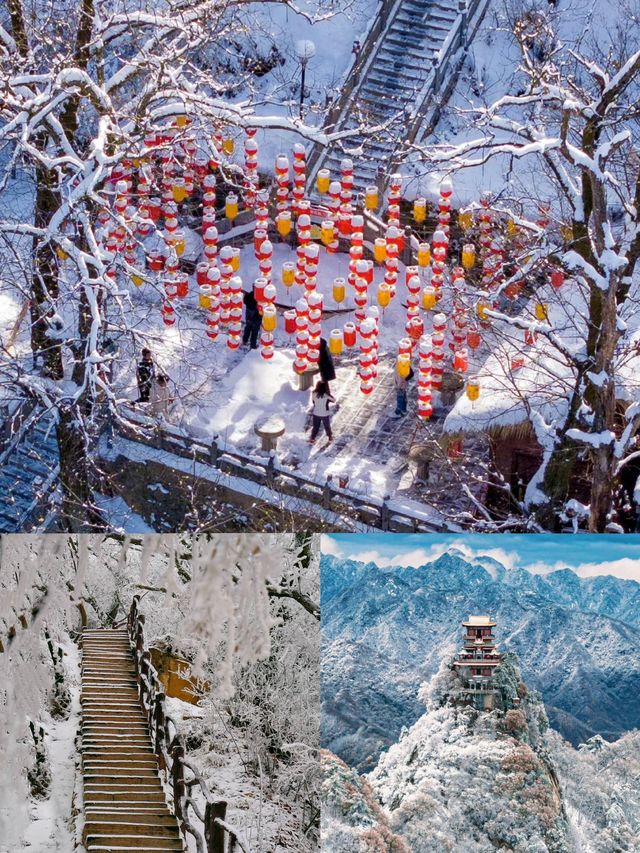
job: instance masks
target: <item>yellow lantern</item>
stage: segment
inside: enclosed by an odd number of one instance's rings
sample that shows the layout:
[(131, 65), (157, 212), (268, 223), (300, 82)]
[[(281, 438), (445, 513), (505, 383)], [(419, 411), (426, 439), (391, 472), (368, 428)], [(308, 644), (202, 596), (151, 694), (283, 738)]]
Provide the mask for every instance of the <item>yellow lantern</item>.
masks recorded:
[(463, 211), (461, 210), (458, 215), (458, 223), (460, 227), (463, 231), (467, 231), (472, 227), (473, 223), (473, 215), (472, 211)]
[(425, 310), (431, 310), (435, 307), (436, 303), (436, 291), (434, 287), (430, 286), (425, 286), (422, 291), (422, 305)]
[(183, 114), (176, 116), (175, 125), (180, 128), (183, 128), (187, 126), (189, 121), (187, 116)]
[(384, 238), (376, 238), (374, 244), (374, 260), (379, 263), (383, 263), (386, 259), (386, 242)]
[(536, 319), (542, 322), (546, 321), (548, 318), (548, 305), (545, 303), (537, 302), (534, 308)]
[(222, 144), (222, 148), (225, 154), (229, 155), (233, 154), (235, 148), (235, 144), (233, 138), (225, 138)]
[(506, 229), (509, 236), (516, 236), (519, 232), (519, 228), (515, 221), (511, 218), (508, 218), (507, 225)]
[(275, 331), (277, 324), (277, 313), (275, 305), (269, 303), (264, 305), (262, 319), (262, 326), (265, 332), (271, 332)]
[(173, 245), (175, 249), (176, 254), (180, 256), (184, 253), (186, 246), (186, 242), (184, 232), (180, 230), (174, 233), (173, 241)]
[(474, 244), (468, 243), (470, 244), (464, 244), (462, 250), (462, 257), (461, 255), (462, 266), (467, 270), (471, 269), (475, 264), (476, 255), (475, 248)]
[(211, 298), (212, 289), (210, 285), (201, 285), (199, 292), (199, 306), (204, 309), (209, 309), (212, 303)]
[(419, 244), (417, 254), (417, 260), (418, 266), (422, 267), (426, 267), (430, 264), (431, 260), (431, 252), (429, 243), (423, 243), (425, 242)]
[(184, 178), (175, 178), (171, 188), (174, 201), (177, 203), (183, 202), (187, 196)]
[(411, 360), (409, 355), (405, 353), (400, 353), (397, 358), (396, 368), (398, 375), (402, 378), (408, 378), (411, 368)]
[(322, 194), (327, 193), (329, 189), (331, 180), (330, 177), (330, 173), (328, 169), (320, 169), (317, 175), (316, 184), (317, 190)]
[(131, 275), (131, 279), (134, 285), (137, 287), (141, 286), (144, 280), (143, 276), (138, 273), (134, 273), (132, 274)]
[(479, 381), (477, 377), (469, 377), (467, 381), (466, 388), (466, 395), (468, 399), (472, 402), (476, 401), (480, 395), (480, 385)]
[(571, 242), (573, 239), (573, 230), (572, 226), (562, 224), (559, 229), (561, 236), (565, 242)]
[(370, 186), (366, 188), (364, 201), (365, 203), (365, 208), (368, 210), (374, 210), (378, 208), (379, 202), (379, 192), (377, 186)]
[(292, 229), (291, 211), (281, 211), (276, 218), (276, 224), (279, 235), (283, 238), (286, 238), (290, 233)]
[(414, 220), (418, 223), (423, 223), (426, 219), (427, 209), (426, 198), (419, 198), (414, 201), (413, 206), (413, 216)]
[(488, 302), (479, 301), (476, 306), (476, 311), (477, 315), (480, 320), (485, 322), (489, 320), (489, 316), (487, 312), (489, 308)]
[(342, 330), (338, 329), (334, 329), (330, 332), (329, 341), (329, 348), (332, 355), (339, 355), (342, 353), (344, 344)]
[(66, 261), (69, 257), (68, 253), (60, 246), (56, 246), (55, 252), (58, 258), (62, 261)]
[(321, 224), (321, 229), (320, 234), (322, 243), (326, 246), (330, 245), (334, 241), (335, 237), (335, 228), (333, 220), (324, 220)]
[(230, 259), (230, 265), (235, 273), (239, 272), (241, 260), (240, 248), (236, 247), (232, 247), (232, 253)]
[(333, 284), (333, 298), (335, 302), (339, 304), (344, 301), (346, 293), (345, 282), (344, 278), (335, 278)]
[(238, 199), (237, 195), (233, 194), (229, 194), (226, 198), (225, 205), (225, 216), (230, 220), (235, 219), (238, 215), (239, 210), (238, 205)]
[(389, 285), (384, 282), (379, 284), (377, 292), (377, 300), (379, 305), (383, 308), (385, 308), (389, 305), (391, 297), (391, 290)]
[(287, 287), (292, 286), (295, 282), (295, 264), (291, 262), (285, 262), (282, 266), (282, 283)]

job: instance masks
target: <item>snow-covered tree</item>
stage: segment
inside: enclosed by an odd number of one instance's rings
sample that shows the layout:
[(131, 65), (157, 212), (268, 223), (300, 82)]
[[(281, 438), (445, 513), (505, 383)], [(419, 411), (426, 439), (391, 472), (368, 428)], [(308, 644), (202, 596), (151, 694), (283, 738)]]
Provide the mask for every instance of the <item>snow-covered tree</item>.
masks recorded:
[[(580, 476), (590, 484), (587, 510), (590, 531), (603, 531), (612, 519), (616, 474), (635, 455), (640, 416), (637, 376), (638, 259), (640, 255), (640, 161), (637, 155), (637, 106), (640, 89), (640, 46), (636, 28), (630, 27), (621, 38), (624, 12), (616, 9), (611, 24), (572, 39), (561, 27), (562, 13), (523, 4), (510, 4), (499, 14), (500, 29), (510, 28), (520, 58), (507, 92), (492, 102), (489, 93), (468, 93), (469, 107), (460, 114), (467, 127), (462, 139), (424, 146), (419, 151), (429, 165), (464, 181), (465, 170), (480, 167), (506, 169), (506, 184), (485, 200), (494, 220), (508, 226), (503, 251), (509, 262), (489, 287), (486, 278), (469, 279), (463, 299), (489, 323), (492, 352), (482, 372), (488, 426), (499, 407), (504, 424), (527, 420), (543, 452), (543, 463), (529, 484), (524, 503), (545, 527), (555, 527), (566, 509), (573, 517), (580, 508), (569, 504)], [(479, 426), (484, 406), (481, 402), (470, 416)], [(632, 21), (637, 7), (628, 9)]]
[[(21, 305), (3, 343), (9, 360), (2, 379), (13, 388), (13, 396), (29, 398), (55, 414), (61, 469), (63, 527), (70, 530), (99, 528), (100, 516), (92, 500), (91, 481), (98, 463), (90, 451), (105, 407), (116, 409), (110, 378), (115, 337), (136, 335), (127, 296), (118, 282), (122, 273), (137, 274), (135, 255), (153, 225), (148, 211), (112, 204), (120, 182), (135, 179), (125, 196), (153, 183), (162, 171), (218, 168), (228, 189), (242, 189), (247, 177), (240, 166), (230, 167), (222, 136), (232, 128), (255, 126), (280, 128), (321, 140), (325, 137), (292, 118), (254, 115), (250, 81), (258, 59), (242, 36), (258, 28), (251, 23), (256, 12), (245, 0), (143, 3), (131, 7), (107, 0), (70, 0), (36, 3), (11, 0), (0, 12), (0, 150), (2, 154), (0, 238), (11, 284), (10, 298)], [(34, 366), (16, 354), (13, 342), (28, 323)], [(301, 10), (288, 0), (273, 0), (312, 20), (334, 14), (306, 4)], [(108, 245), (104, 228), (119, 231), (119, 248)]]

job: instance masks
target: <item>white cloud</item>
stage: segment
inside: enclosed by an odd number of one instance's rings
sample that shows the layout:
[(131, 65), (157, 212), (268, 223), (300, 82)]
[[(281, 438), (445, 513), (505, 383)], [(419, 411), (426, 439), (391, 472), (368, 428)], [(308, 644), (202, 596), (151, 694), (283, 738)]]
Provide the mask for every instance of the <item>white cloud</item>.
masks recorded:
[(337, 541), (331, 537), (323, 534), (321, 537), (321, 553), (334, 556), (341, 558), (345, 556)]
[[(609, 562), (585, 563), (570, 567), (579, 577), (588, 577), (610, 575), (625, 579), (640, 581), (640, 563), (637, 559), (627, 558), (620, 558)], [(527, 570), (535, 573), (546, 574), (559, 569), (567, 568), (567, 564), (559, 561), (554, 564), (537, 563), (527, 566)]]

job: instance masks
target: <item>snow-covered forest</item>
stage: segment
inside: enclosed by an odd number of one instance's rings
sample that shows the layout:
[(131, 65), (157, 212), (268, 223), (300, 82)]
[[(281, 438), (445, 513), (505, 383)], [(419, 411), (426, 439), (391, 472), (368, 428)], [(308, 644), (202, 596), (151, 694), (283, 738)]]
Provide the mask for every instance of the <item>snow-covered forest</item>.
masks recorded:
[[(82, 650), (98, 628), (107, 628), (107, 637), (126, 623), (133, 595), (139, 596), (138, 608), (145, 616), (145, 640), (166, 691), (166, 712), (172, 721), (171, 736), (181, 735), (189, 768), (196, 768), (213, 799), (227, 802), (226, 823), (237, 835), (238, 850), (252, 851), (317, 850), (319, 817), (319, 610), (318, 541), (306, 535), (263, 535), (185, 537), (55, 536), (1, 537), (0, 589), (1, 745), (4, 768), (0, 809), (0, 849), (5, 852), (27, 849), (40, 853), (75, 851), (91, 818), (86, 813), (90, 787), (86, 775), (87, 750), (87, 669)], [(166, 797), (176, 809), (170, 774), (164, 780)], [(190, 834), (188, 850), (200, 849)], [(203, 831), (191, 812), (196, 831)]]

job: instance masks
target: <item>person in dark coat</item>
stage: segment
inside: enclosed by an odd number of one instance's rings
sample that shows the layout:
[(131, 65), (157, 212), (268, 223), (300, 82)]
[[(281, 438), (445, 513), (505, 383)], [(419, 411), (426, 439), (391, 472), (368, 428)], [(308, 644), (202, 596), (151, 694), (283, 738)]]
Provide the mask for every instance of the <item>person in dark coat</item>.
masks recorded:
[(141, 361), (137, 365), (137, 380), (139, 392), (138, 402), (149, 402), (152, 383), (155, 373), (155, 366), (151, 351), (147, 348), (143, 348)]
[(259, 311), (258, 304), (253, 291), (247, 291), (244, 295), (243, 300), (245, 307), (245, 324), (243, 334), (243, 344), (250, 344), (251, 349), (257, 349), (258, 345), (258, 337), (260, 330), (262, 319)]
[(327, 386), (327, 390), (329, 390), (328, 383), (336, 379), (336, 374), (333, 359), (326, 340), (327, 339), (321, 338), (320, 343), (318, 365), (321, 379)]

